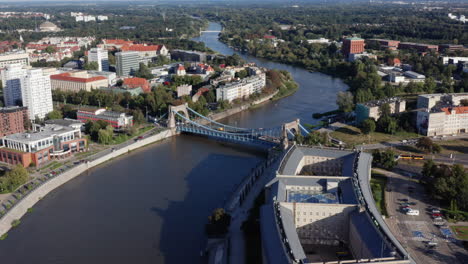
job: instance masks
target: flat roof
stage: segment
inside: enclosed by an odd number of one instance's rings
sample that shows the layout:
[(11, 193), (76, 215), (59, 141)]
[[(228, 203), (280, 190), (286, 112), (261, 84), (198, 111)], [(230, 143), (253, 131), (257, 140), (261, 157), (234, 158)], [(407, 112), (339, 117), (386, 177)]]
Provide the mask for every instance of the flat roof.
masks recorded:
[(25, 142), (32, 142), (40, 140), (58, 135), (65, 133), (70, 132), (77, 130), (77, 129), (71, 127), (52, 124), (50, 125), (46, 125), (45, 127), (41, 127), (41, 131), (37, 132), (29, 133), (18, 133), (9, 135), (4, 137), (5, 139), (9, 140)]

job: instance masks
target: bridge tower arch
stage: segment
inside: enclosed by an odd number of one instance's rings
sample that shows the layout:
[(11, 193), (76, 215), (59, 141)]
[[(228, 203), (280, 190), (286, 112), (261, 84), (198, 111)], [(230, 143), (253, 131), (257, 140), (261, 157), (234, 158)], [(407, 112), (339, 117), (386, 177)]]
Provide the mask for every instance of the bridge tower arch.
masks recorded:
[(170, 105), (168, 111), (169, 109), (168, 126), (170, 128), (175, 128), (176, 126), (176, 120), (175, 115), (180, 112), (188, 119), (190, 119), (189, 114), (187, 108), (187, 103), (176, 106)]
[(299, 128), (300, 120), (301, 119), (295, 119), (297, 120), (287, 123), (283, 124), (282, 129), (281, 144), (283, 148), (283, 149), (287, 149), (289, 145), (288, 135), (288, 131), (294, 131), (297, 133), (301, 133), (300, 126)]

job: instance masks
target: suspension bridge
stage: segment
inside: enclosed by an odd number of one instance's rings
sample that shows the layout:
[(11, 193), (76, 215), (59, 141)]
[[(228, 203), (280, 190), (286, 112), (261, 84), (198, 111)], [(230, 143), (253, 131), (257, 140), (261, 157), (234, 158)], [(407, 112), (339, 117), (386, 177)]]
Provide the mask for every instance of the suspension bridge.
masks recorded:
[(241, 128), (220, 123), (205, 116), (188, 107), (187, 103), (177, 106), (169, 106), (168, 127), (176, 130), (180, 132), (205, 136), (212, 138), (216, 140), (253, 146), (263, 148), (269, 148), (280, 145), (284, 148), (288, 148), (290, 138), (294, 138), (297, 133), (306, 134), (310, 132), (301, 125), (299, 119), (289, 123), (286, 123), (280, 126), (271, 128)]

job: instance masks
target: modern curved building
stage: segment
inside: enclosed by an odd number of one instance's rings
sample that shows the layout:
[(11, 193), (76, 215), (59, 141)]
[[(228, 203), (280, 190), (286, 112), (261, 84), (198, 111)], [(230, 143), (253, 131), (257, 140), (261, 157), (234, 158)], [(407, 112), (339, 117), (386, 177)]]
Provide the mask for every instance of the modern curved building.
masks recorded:
[(372, 157), (369, 153), (314, 148), (294, 145), (287, 153), (282, 161), (274, 179), (265, 186), (266, 203), (260, 210), (263, 262), (271, 264), (300, 263), (376, 263), (396, 264), (413, 263), (406, 251), (392, 234), (375, 206), (370, 187), (371, 165)]

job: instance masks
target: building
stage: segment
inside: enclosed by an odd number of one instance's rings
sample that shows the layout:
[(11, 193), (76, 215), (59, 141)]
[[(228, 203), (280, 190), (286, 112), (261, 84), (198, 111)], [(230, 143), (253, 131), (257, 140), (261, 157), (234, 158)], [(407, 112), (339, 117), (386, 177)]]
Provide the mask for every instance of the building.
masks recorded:
[(82, 90), (86, 91), (90, 91), (93, 89), (97, 89), (101, 87), (108, 87), (108, 79), (103, 76), (94, 76), (90, 75), (87, 71), (74, 71), (51, 75), (50, 77), (52, 90), (58, 90), (65, 91), (78, 92)]
[(28, 120), (28, 112), (26, 107), (11, 106), (9, 107), (4, 107), (0, 108), (0, 135), (1, 137), (12, 134), (19, 133), (24, 133)]
[(135, 51), (127, 51), (125, 52), (119, 52), (115, 54), (116, 62), (116, 72), (118, 76), (125, 76), (134, 75), (135, 73), (139, 68), (139, 63), (140, 59), (139, 57), (139, 53)]
[(8, 52), (2, 53), (0, 53), (0, 69), (6, 68), (9, 65), (14, 64), (18, 64), (25, 65), (25, 66), (29, 65), (29, 55), (23, 50), (19, 50), (15, 51)]
[(91, 48), (89, 52), (88, 53), (88, 61), (91, 62), (97, 62), (98, 64), (98, 71), (109, 71), (109, 63), (108, 54), (107, 50), (106, 50), (99, 48)]
[(468, 57), (451, 57), (445, 56), (441, 58), (444, 65), (453, 64), (458, 64), (460, 62), (468, 62)]
[(365, 50), (365, 43), (364, 39), (359, 38), (355, 37), (350, 37), (352, 38), (347, 38), (343, 39), (342, 52), (346, 59), (347, 58), (348, 58), (350, 54), (354, 54), (363, 53)]
[(112, 111), (108, 111), (102, 108), (98, 109), (90, 109), (82, 108), (77, 111), (77, 119), (83, 122), (92, 121), (96, 121), (101, 120), (109, 123), (112, 127), (117, 128), (124, 128), (133, 126), (133, 116), (128, 115), (124, 113), (116, 112)]
[(381, 39), (369, 39), (369, 41), (373, 41), (379, 43), (380, 47), (386, 49), (393, 50), (397, 50), (399, 46), (400, 41), (393, 40)]
[(425, 75), (420, 74), (413, 71), (406, 71), (402, 74), (406, 77), (410, 79), (410, 81), (424, 81), (426, 77), (425, 76)]
[(147, 93), (151, 92), (151, 87), (148, 81), (149, 80), (147, 80), (143, 78), (134, 77), (130, 78), (125, 78), (123, 79), (123, 83), (122, 85), (124, 89), (129, 90), (139, 88), (145, 93)]
[(231, 102), (236, 99), (243, 99), (247, 98), (252, 94), (256, 93), (260, 93), (266, 84), (266, 77), (265, 73), (257, 75), (248, 77), (236, 82), (229, 83), (216, 89), (216, 100), (219, 101), (223, 100)]
[(355, 114), (356, 112), (356, 122), (359, 124), (365, 120), (369, 118), (373, 118), (374, 120), (378, 120), (380, 116), (380, 107), (385, 104), (389, 104), (391, 114), (395, 114), (403, 112), (406, 110), (406, 101), (401, 99), (397, 97), (388, 98), (387, 99), (370, 101), (365, 103), (361, 103), (356, 105)]
[(417, 129), (420, 134), (428, 136), (446, 135), (464, 133), (468, 130), (468, 107), (462, 105), (462, 100), (468, 100), (468, 93), (461, 93), (459, 94), (427, 94), (418, 96), (417, 106), (419, 110), (417, 113)]
[(432, 51), (437, 52), (439, 47), (438, 46), (438, 45), (426, 44), (407, 42), (400, 42), (398, 48), (401, 49), (409, 49), (424, 53), (424, 52), (428, 52)]
[(181, 50), (172, 50), (170, 54), (172, 60), (180, 61), (195, 62), (206, 62), (211, 60), (214, 59), (215, 55), (213, 54), (209, 54), (202, 52), (193, 51)]
[(376, 207), (370, 187), (372, 155), (368, 153), (313, 148), (295, 145), (288, 152), (279, 165), (274, 178), (265, 187), (265, 204), (260, 209), (260, 226), (263, 264), (288, 264), (301, 263), (305, 264), (330, 263), (355, 263), (360, 262), (371, 263), (408, 264), (412, 262), (407, 252), (389, 229)]
[(57, 32), (62, 30), (58, 27), (58, 26), (53, 23), (49, 21), (47, 21), (42, 23), (41, 23), (39, 27), (39, 31), (42, 32)]
[(355, 53), (349, 54), (348, 59), (348, 61), (352, 62), (366, 58), (373, 59), (377, 60), (377, 56), (373, 54), (365, 52), (361, 53)]
[(159, 55), (164, 56), (168, 56), (169, 52), (167, 48), (163, 45), (157, 45), (137, 44), (134, 44), (130, 45), (126, 45), (121, 47), (122, 52), (123, 51), (137, 51), (141, 59), (149, 57), (151, 58), (159, 56)]
[(466, 48), (462, 45), (452, 44), (442, 44), (440, 45), (439, 46), (439, 50), (440, 52), (453, 51), (463, 51), (468, 50), (468, 48)]
[(177, 66), (176, 64), (175, 70), (175, 74), (178, 75), (182, 75), (180, 76), (186, 75), (186, 70), (184, 66), (185, 65), (179, 64)]
[(177, 97), (179, 98), (183, 96), (190, 96), (192, 91), (192, 85), (188, 85), (186, 84), (184, 85), (178, 86), (176, 89), (177, 93)]
[(107, 50), (111, 50), (120, 49), (124, 46), (126, 46), (133, 45), (133, 41), (129, 41), (121, 39), (103, 39), (102, 42), (104, 43), (97, 46)]
[(33, 164), (40, 167), (49, 161), (55, 159), (62, 159), (70, 156), (75, 152), (81, 152), (86, 150), (86, 139), (82, 137), (80, 129), (69, 126), (51, 125), (46, 124), (44, 127), (40, 127), (39, 131), (32, 133), (18, 133), (2, 137), (2, 146), (0, 149), (0, 161), (12, 164), (20, 164), (27, 167)]
[(5, 85), (4, 92), (4, 99), (6, 106), (15, 106), (21, 104), (28, 108), (28, 117), (33, 120), (37, 117), (43, 119), (47, 114), (53, 110), (50, 77), (41, 69), (24, 69), (20, 64), (15, 64), (13, 65), (9, 65), (6, 70), (2, 71), (2, 81)]
[(317, 39), (308, 39), (307, 42), (309, 44), (329, 44), (331, 43), (329, 39), (324, 38), (321, 38)]

